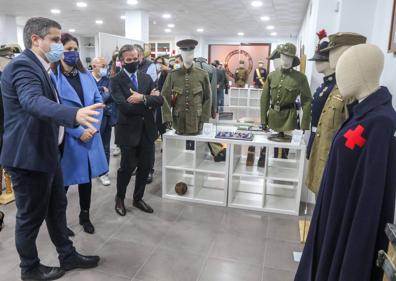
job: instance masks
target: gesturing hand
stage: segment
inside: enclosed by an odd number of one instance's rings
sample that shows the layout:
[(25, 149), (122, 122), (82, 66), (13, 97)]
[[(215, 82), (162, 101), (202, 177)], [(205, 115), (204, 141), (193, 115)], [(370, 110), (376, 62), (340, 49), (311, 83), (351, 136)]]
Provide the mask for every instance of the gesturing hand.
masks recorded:
[(133, 93), (129, 98), (128, 96), (127, 102), (130, 103), (134, 104), (138, 104), (142, 102), (143, 102), (143, 95), (139, 93), (135, 92), (133, 92)]
[(94, 126), (93, 127), (93, 123), (97, 123), (100, 121), (97, 119), (93, 117), (98, 116), (101, 114), (96, 110), (102, 109), (106, 106), (102, 103), (98, 103), (93, 105), (79, 109), (77, 112), (75, 119), (77, 123), (93, 130), (96, 130)]
[(92, 129), (88, 128), (89, 129), (85, 129), (84, 133), (80, 136), (80, 140), (85, 143), (89, 142), (91, 140), (95, 133), (94, 133)]
[(160, 96), (160, 91), (157, 89), (153, 89), (150, 94), (150, 96)]

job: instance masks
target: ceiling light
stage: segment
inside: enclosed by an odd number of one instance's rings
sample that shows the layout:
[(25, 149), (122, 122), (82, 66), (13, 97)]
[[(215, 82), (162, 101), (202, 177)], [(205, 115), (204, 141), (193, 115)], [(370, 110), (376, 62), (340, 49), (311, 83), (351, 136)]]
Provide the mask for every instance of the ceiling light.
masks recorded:
[(127, 4), (132, 5), (137, 5), (138, 3), (138, 1), (136, 0), (128, 0), (127, 3)]
[(69, 29), (70, 34), (71, 33), (73, 33), (77, 30), (73, 29)]
[(204, 32), (204, 29), (203, 28), (199, 28), (198, 27), (197, 32), (201, 32), (199, 33)]
[(119, 17), (122, 19), (120, 20), (125, 20), (127, 18), (125, 17), (127, 16), (123, 15)]
[(153, 24), (154, 25), (158, 24), (157, 23), (154, 19)]
[(170, 33), (171, 31), (172, 30), (168, 28), (166, 29), (165, 30), (166, 33)]
[(174, 28), (175, 26), (175, 24), (168, 24), (167, 26), (170, 28)]
[(261, 21), (269, 21), (270, 19), (271, 18), (267, 16), (263, 16), (259, 19), (261, 19)]
[(268, 31), (269, 30), (273, 30), (275, 27), (271, 25), (270, 25), (266, 27)]
[(260, 7), (264, 4), (260, 1), (253, 1), (252, 3), (251, 1), (251, 5), (254, 7)]
[(103, 20), (96, 20), (96, 24), (100, 24), (99, 25), (103, 24)]
[(62, 12), (58, 9), (51, 9), (51, 13), (54, 14), (59, 14)]
[(169, 14), (164, 14), (163, 13), (162, 18), (166, 19), (170, 19), (172, 16)]
[(236, 35), (240, 36), (244, 36), (244, 33), (242, 32), (240, 32)]
[(277, 36), (277, 32), (273, 32), (269, 35), (273, 36)]
[(78, 7), (83, 8), (87, 7), (87, 3), (83, 2), (77, 2), (76, 5)]

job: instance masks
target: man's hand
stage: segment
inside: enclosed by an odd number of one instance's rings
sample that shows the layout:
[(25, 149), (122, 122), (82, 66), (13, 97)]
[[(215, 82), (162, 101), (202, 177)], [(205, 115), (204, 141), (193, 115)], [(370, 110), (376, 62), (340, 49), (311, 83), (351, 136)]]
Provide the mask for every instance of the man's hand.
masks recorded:
[(157, 89), (153, 89), (150, 94), (150, 96), (160, 96), (160, 91)]
[(80, 136), (80, 140), (85, 143), (89, 142), (91, 140), (95, 133), (92, 129), (88, 128), (89, 129), (85, 129), (84, 133)]
[(98, 103), (93, 105), (79, 109), (77, 112), (75, 119), (76, 122), (81, 125), (91, 129), (96, 130), (94, 126), (91, 124), (96, 123), (100, 122), (99, 121), (99, 120), (93, 117), (98, 116), (101, 114), (96, 110), (102, 109), (106, 106), (102, 103)]
[(137, 92), (131, 91), (132, 95), (127, 99), (127, 102), (133, 104), (138, 104), (143, 102), (143, 95)]

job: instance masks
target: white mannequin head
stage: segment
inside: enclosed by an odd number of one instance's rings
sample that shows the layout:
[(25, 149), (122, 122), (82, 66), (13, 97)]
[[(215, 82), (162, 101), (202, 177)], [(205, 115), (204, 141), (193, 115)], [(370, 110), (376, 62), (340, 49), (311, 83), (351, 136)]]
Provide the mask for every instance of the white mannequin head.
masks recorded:
[(190, 68), (193, 64), (194, 54), (194, 50), (188, 51), (181, 50), (181, 55), (183, 59), (183, 61), (185, 68)]
[(283, 54), (281, 54), (280, 57), (281, 67), (284, 69), (288, 69), (292, 68), (294, 57), (285, 55)]
[(258, 62), (258, 67), (261, 68), (265, 67), (264, 66), (264, 64), (260, 62), (259, 64)]
[(360, 101), (375, 92), (380, 88), (380, 79), (384, 66), (384, 54), (377, 46), (369, 44), (361, 44), (351, 47), (345, 52), (340, 58), (337, 64), (336, 73), (337, 82), (341, 95), (345, 97), (354, 97)]
[(347, 45), (349, 46), (343, 46), (330, 50), (329, 59), (330, 64), (331, 68), (336, 69), (336, 66), (339, 59), (342, 56), (344, 52), (348, 50), (351, 46)]
[(326, 61), (316, 61), (315, 64), (317, 72), (326, 75), (324, 76), (328, 76), (334, 73), (336, 71), (330, 66), (330, 62)]
[(273, 59), (273, 65), (275, 69), (275, 70), (279, 70), (281, 67), (281, 62), (280, 58), (275, 58), (277, 59)]

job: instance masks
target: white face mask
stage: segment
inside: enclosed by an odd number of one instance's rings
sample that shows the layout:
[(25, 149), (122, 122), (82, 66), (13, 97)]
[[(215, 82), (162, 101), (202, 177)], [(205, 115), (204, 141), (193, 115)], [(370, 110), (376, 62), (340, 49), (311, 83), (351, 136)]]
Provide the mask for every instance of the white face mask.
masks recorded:
[(156, 64), (156, 68), (157, 72), (160, 72), (161, 70), (161, 65), (160, 64)]
[(181, 64), (175, 64), (174, 67), (174, 69), (180, 69), (181, 68)]
[(181, 57), (182, 55), (184, 65), (186, 68), (190, 68), (193, 64), (194, 54), (194, 50), (190, 51), (181, 51)]
[(282, 53), (280, 57), (281, 63), (282, 68), (287, 69), (288, 69), (292, 68), (294, 57), (288, 56), (283, 54)]

